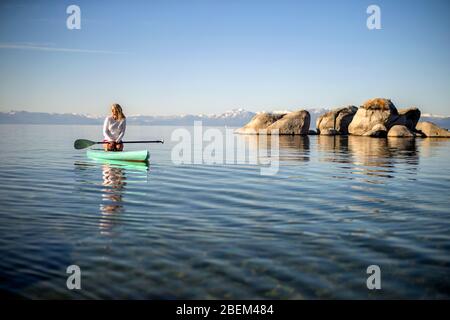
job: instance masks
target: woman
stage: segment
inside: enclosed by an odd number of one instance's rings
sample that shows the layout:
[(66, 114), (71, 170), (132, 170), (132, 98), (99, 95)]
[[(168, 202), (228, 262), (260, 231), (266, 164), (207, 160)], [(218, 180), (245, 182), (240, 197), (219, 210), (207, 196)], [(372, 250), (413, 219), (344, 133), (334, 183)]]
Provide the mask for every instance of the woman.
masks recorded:
[(126, 125), (126, 118), (119, 104), (112, 104), (111, 109), (112, 115), (106, 118), (104, 122), (103, 130), (104, 140), (104, 151), (123, 151), (123, 146), (122, 139), (125, 133)]

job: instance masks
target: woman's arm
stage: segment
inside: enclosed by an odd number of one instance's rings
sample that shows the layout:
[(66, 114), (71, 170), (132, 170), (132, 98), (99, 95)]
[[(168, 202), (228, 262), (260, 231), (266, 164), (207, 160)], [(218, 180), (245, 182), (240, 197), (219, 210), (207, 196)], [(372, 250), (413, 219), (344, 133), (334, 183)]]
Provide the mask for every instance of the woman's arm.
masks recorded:
[(126, 127), (126, 119), (123, 119), (121, 124), (120, 125), (120, 133), (117, 139), (116, 138), (116, 142), (121, 142), (123, 137), (125, 133)]
[(115, 140), (111, 138), (111, 135), (109, 129), (109, 117), (107, 117), (104, 122), (103, 129), (103, 134), (105, 139), (109, 141), (113, 141)]

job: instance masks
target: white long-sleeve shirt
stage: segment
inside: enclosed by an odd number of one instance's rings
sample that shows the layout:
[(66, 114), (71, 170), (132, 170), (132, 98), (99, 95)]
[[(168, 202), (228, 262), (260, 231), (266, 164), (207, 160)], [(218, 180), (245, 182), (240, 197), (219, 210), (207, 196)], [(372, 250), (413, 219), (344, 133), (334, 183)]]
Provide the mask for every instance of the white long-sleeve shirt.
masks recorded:
[(103, 133), (105, 140), (110, 141), (120, 142), (122, 139), (125, 133), (126, 127), (126, 119), (119, 120), (115, 120), (112, 116), (110, 116), (105, 119), (103, 127)]

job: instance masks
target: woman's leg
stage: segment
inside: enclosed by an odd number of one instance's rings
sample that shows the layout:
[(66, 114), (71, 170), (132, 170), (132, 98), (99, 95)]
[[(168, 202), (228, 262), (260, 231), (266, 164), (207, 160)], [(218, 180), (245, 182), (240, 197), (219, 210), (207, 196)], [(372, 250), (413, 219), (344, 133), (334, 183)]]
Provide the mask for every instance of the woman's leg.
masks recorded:
[(116, 151), (116, 146), (115, 142), (108, 142), (103, 144), (105, 152), (106, 151)]

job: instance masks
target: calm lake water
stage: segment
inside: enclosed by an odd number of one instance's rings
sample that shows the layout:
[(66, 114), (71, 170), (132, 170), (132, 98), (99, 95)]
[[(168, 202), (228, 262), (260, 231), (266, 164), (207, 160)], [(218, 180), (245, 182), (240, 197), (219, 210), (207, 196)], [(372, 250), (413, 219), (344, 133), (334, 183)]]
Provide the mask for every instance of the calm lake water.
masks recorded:
[[(381, 139), (357, 137), (281, 137), (280, 142), (280, 165), (278, 175), (261, 176), (259, 165), (174, 165), (171, 160), (171, 150), (176, 143), (169, 140), (174, 127), (128, 127), (127, 139), (166, 139), (165, 145), (128, 145), (127, 150), (148, 148), (152, 154), (149, 167), (115, 165), (96, 162), (87, 158), (84, 150), (73, 150), (73, 141), (78, 138), (98, 139), (102, 128), (95, 126), (0, 125), (1, 146), (0, 161), (0, 289), (2, 293), (31, 298), (146, 298), (154, 299), (263, 298), (285, 299), (336, 298), (450, 298), (450, 139)], [(81, 290), (69, 291), (66, 286), (66, 268), (73, 263), (81, 267)], [(380, 265), (382, 291), (371, 291), (366, 288), (367, 266)]]

